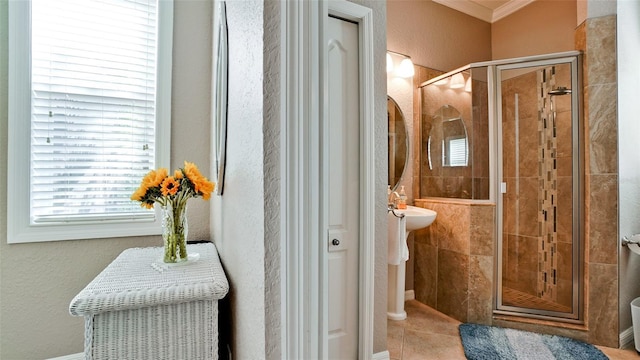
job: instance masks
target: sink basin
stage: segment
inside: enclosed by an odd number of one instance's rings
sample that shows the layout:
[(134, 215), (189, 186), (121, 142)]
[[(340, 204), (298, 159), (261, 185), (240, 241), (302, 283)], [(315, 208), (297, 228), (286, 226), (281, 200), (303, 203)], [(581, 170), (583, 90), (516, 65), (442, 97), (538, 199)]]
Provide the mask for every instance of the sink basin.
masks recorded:
[(411, 231), (424, 228), (430, 225), (436, 218), (437, 214), (435, 211), (428, 209), (412, 206), (407, 206), (407, 209), (396, 209), (395, 212), (405, 214), (406, 218), (406, 229), (407, 233)]

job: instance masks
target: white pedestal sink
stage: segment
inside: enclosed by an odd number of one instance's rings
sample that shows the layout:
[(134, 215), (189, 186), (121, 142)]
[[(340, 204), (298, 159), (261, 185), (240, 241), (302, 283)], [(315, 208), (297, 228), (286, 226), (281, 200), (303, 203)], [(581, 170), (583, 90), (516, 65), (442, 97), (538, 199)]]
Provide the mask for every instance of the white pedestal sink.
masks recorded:
[(436, 218), (437, 214), (435, 211), (428, 209), (412, 206), (407, 206), (407, 209), (396, 209), (395, 212), (400, 214), (404, 214), (406, 218), (406, 227), (407, 235), (411, 231), (428, 227)]
[[(405, 281), (406, 267), (406, 261), (398, 265), (388, 265), (388, 319), (393, 320), (404, 320), (407, 316), (404, 307)], [(436, 219), (437, 213), (433, 210), (421, 208), (413, 206), (408, 206), (407, 209), (396, 209), (395, 212), (399, 214), (404, 214), (406, 218), (406, 238), (403, 240), (406, 241), (411, 231), (428, 227)]]

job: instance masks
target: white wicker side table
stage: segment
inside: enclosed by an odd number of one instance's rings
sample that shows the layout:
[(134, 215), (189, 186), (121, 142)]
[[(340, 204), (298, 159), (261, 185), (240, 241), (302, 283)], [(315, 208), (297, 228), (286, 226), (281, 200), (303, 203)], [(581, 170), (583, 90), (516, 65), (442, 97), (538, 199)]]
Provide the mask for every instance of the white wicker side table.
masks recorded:
[(229, 286), (213, 243), (187, 245), (188, 254), (199, 254), (199, 259), (182, 264), (170, 265), (162, 263), (163, 247), (126, 249), (73, 299), (70, 305), (70, 314), (85, 317), (85, 359), (218, 359), (218, 301), (227, 294)]

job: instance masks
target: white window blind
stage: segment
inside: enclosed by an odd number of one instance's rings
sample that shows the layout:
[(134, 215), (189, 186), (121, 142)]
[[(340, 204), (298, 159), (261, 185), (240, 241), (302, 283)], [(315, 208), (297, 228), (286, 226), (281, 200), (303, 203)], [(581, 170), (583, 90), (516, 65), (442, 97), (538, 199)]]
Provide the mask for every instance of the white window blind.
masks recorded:
[(94, 218), (110, 218), (154, 215), (129, 199), (132, 193), (138, 187), (143, 176), (154, 167), (156, 100), (157, 18), (157, 5), (155, 1), (109, 0), (104, 1), (70, 0), (32, 0), (31, 133), (31, 222), (83, 221)]
[(449, 166), (467, 166), (467, 138), (455, 138), (448, 140), (448, 145), (449, 149), (448, 153), (449, 157)]

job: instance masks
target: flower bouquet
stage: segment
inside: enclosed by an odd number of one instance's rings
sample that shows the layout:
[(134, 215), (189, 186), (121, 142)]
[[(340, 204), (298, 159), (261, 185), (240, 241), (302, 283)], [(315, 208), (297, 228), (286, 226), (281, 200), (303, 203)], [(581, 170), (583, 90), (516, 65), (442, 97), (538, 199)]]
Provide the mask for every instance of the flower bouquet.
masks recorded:
[(141, 206), (152, 209), (155, 203), (161, 205), (164, 248), (164, 256), (163, 261), (168, 264), (187, 260), (186, 242), (188, 227), (186, 215), (187, 205), (187, 199), (201, 197), (205, 200), (209, 200), (216, 185), (202, 175), (195, 164), (185, 161), (184, 167), (175, 171), (173, 176), (169, 176), (167, 168), (161, 168), (148, 172), (143, 179), (140, 186), (131, 196), (132, 200), (141, 202)]

